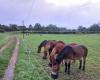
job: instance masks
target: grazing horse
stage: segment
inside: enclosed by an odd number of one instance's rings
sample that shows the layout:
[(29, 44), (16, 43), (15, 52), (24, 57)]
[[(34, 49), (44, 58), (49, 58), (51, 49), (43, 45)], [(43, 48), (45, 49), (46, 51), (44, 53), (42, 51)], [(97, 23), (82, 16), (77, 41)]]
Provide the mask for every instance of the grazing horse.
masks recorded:
[(40, 53), (42, 48), (44, 48), (44, 52), (43, 50), (44, 54), (43, 59), (46, 59), (47, 58), (47, 54), (51, 52), (56, 42), (56, 40), (46, 40), (42, 41), (38, 47), (38, 51), (36, 52)]
[(50, 60), (49, 64), (50, 68), (52, 65), (52, 63), (57, 54), (62, 50), (65, 45), (65, 43), (63, 41), (60, 41), (56, 42), (56, 43), (49, 56), (49, 62)]
[(55, 45), (57, 41), (53, 40), (49, 40), (45, 46), (44, 47), (44, 54), (43, 59), (47, 59), (47, 55), (51, 55), (50, 54)]
[[(85, 64), (88, 51), (88, 49), (83, 45), (76, 45), (72, 46), (68, 45), (64, 47), (57, 56), (55, 60), (53, 61), (52, 66), (52, 71), (51, 76), (53, 79), (57, 79), (58, 77), (58, 72), (60, 68), (60, 64), (63, 60), (67, 61), (65, 63), (65, 73), (66, 71), (69, 75), (70, 73), (70, 65), (72, 60), (79, 60), (80, 63), (79, 68), (79, 69), (83, 69), (84, 72), (85, 68)], [(83, 63), (83, 68), (82, 66)]]
[(49, 42), (45, 45), (44, 50), (44, 54), (43, 59), (46, 59), (48, 54), (49, 58), (52, 51), (56, 44), (60, 43), (64, 44), (64, 42), (62, 41), (57, 41), (53, 40), (51, 41), (47, 41)]
[[(50, 60), (49, 66), (52, 67), (52, 63), (55, 58), (59, 53), (65, 46), (66, 45), (64, 42), (57, 42), (55, 46), (50, 54), (49, 60)], [(76, 43), (72, 43), (70, 44), (66, 44), (68, 45), (72, 46), (77, 45)]]
[(38, 47), (38, 51), (36, 52), (40, 53), (41, 52), (41, 48), (45, 46), (47, 44), (48, 40), (43, 40), (45, 41), (42, 41)]

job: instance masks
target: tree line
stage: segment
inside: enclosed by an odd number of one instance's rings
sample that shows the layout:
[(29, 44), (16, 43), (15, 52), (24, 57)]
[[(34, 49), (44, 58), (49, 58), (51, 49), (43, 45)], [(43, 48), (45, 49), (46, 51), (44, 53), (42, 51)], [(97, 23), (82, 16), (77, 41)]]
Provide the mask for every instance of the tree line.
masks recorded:
[(59, 32), (57, 33), (62, 32), (72, 32), (85, 33), (89, 33), (87, 32), (94, 33), (100, 33), (100, 24), (94, 24), (87, 28), (83, 26), (80, 26), (76, 29), (68, 29), (64, 27), (59, 27), (53, 24), (50, 24), (46, 26), (41, 25), (40, 23), (36, 23), (33, 27), (33, 25), (25, 26), (20, 26), (16, 24), (4, 25), (0, 24), (0, 32), (8, 32), (15, 31), (28, 32)]

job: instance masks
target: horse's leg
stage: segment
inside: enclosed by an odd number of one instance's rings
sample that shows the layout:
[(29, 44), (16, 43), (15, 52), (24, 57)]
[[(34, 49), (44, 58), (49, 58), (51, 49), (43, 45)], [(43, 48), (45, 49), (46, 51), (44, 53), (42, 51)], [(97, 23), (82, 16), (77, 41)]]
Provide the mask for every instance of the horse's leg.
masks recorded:
[(67, 62), (65, 62), (65, 74), (67, 72), (68, 66)]
[(50, 55), (49, 56), (49, 62), (48, 66), (51, 67), (52, 67), (52, 59)]
[(82, 67), (82, 60), (79, 60), (79, 69), (83, 68)]
[(70, 74), (70, 62), (69, 60), (68, 67), (68, 74)]
[(84, 58), (83, 61), (83, 71), (85, 71), (85, 66), (86, 58)]

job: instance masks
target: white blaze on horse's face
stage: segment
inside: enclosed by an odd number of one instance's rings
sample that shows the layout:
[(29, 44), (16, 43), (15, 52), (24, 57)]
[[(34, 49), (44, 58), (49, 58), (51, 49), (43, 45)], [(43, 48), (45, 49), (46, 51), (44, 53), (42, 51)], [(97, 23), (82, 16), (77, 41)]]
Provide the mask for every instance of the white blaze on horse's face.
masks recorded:
[(57, 65), (53, 65), (52, 68), (52, 73), (54, 74), (58, 74), (59, 68), (59, 64), (55, 64)]
[(51, 76), (53, 79), (57, 79), (58, 77), (58, 72), (51, 71), (53, 72), (51, 72)]
[(52, 71), (51, 74), (53, 75), (57, 75), (57, 73)]

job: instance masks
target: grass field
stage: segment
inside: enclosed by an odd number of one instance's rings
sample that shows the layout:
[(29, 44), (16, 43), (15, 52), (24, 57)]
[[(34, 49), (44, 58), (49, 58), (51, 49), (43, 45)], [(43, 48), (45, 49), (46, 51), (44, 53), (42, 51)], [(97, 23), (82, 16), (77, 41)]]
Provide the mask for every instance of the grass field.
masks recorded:
[(8, 35), (10, 34), (4, 34), (0, 33), (0, 47), (2, 47), (8, 40), (10, 36)]
[(77, 43), (86, 45), (89, 51), (87, 58), (86, 66), (86, 70), (85, 72), (78, 70), (78, 62), (77, 62), (71, 66), (71, 75), (69, 76), (64, 74), (64, 66), (62, 65), (60, 72), (59, 80), (100, 80), (100, 35), (98, 34), (90, 34), (86, 35), (78, 34), (74, 35), (70, 34), (62, 35), (41, 35), (35, 34), (33, 35), (25, 36), (24, 40), (23, 38), (22, 40), (22, 35), (19, 35), (21, 43), (20, 46), (20, 53), (18, 59), (17, 65), (15, 73), (15, 80), (52, 80), (50, 76), (50, 70), (47, 66), (48, 62), (47, 60), (42, 60), (42, 53), (37, 53), (37, 47), (41, 41), (46, 40), (61, 40), (67, 43)]

